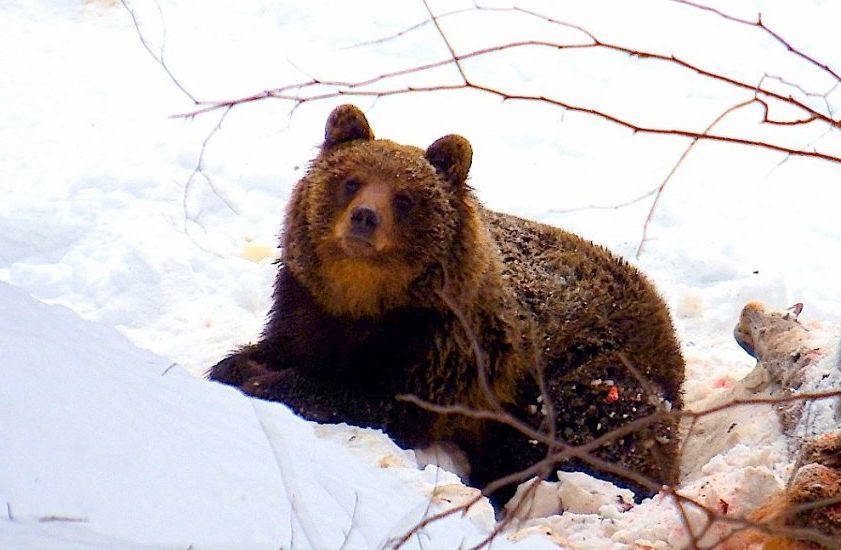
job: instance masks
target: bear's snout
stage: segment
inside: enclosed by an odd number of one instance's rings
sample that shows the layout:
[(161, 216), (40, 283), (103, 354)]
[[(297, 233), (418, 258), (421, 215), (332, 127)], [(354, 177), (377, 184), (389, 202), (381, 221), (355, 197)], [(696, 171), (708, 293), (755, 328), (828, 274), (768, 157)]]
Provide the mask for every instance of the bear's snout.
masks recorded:
[(351, 211), (351, 233), (355, 236), (368, 238), (372, 235), (381, 222), (381, 217), (374, 209), (367, 206), (358, 206)]

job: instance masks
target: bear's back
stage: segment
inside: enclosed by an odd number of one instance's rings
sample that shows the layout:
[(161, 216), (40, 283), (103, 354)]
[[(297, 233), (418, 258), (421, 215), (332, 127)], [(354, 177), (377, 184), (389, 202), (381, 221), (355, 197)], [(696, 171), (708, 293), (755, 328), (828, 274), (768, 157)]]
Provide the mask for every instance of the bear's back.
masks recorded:
[[(669, 395), (676, 398), (683, 367), (678, 344), (666, 305), (647, 278), (637, 269), (603, 247), (561, 229), (485, 209), (483, 215), (500, 253), (503, 280), (511, 287), (525, 313), (532, 317), (543, 345), (540, 351), (547, 366), (560, 361), (559, 368), (576, 367), (590, 355), (600, 355), (607, 351), (623, 352), (630, 358), (649, 363), (657, 357), (674, 357), (679, 372), (669, 373), (668, 378), (675, 380), (675, 386), (666, 389)], [(646, 372), (653, 366), (641, 365)]]

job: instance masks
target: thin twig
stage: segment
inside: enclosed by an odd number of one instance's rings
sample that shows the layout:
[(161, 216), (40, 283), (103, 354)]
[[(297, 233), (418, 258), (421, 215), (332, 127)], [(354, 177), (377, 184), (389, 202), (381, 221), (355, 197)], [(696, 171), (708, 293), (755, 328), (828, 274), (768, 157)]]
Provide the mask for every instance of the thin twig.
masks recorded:
[(128, 4), (126, 0), (119, 0), (129, 14), (142, 45), (149, 54), (162, 68), (173, 83), (196, 105), (203, 104), (199, 100), (186, 89), (174, 75), (170, 70), (164, 59), (164, 55), (166, 32), (166, 27), (164, 26), (163, 15), (160, 5), (156, 3), (159, 12), (162, 28), (162, 40), (159, 53), (154, 52), (141, 31), (139, 22), (135, 13)]
[(204, 171), (203, 165), (205, 155), (208, 145), (217, 132), (220, 130), (225, 119), (232, 109), (229, 107), (222, 114), (216, 124), (207, 135), (203, 141), (200, 149), (196, 165), (184, 185), (184, 189), (182, 199), (182, 208), (185, 216), (184, 223), (184, 232), (198, 248), (212, 254), (221, 257), (219, 253), (209, 249), (198, 242), (189, 231), (189, 222), (192, 221), (204, 229), (196, 217), (190, 215), (188, 205), (188, 199), (191, 188), (196, 177), (201, 176), (211, 190), (232, 213), (239, 215), (238, 211), (223, 195), (219, 193), (210, 177)]
[(555, 214), (564, 214), (580, 212), (588, 210), (618, 210), (636, 204), (653, 195), (657, 192), (660, 187), (660, 185), (646, 192), (646, 193), (624, 202), (610, 205), (589, 205), (578, 207), (563, 209), (550, 209), (549, 212)]
[[(643, 226), (642, 236), (634, 257), (639, 258), (642, 252), (648, 237), (648, 230), (658, 205), (664, 189), (675, 173), (691, 151), (702, 137), (695, 137), (690, 143), (673, 166), (657, 190), (652, 204), (650, 208)], [(705, 129), (701, 135), (705, 135), (726, 116), (734, 111), (751, 104), (755, 101), (753, 98), (730, 107), (716, 117)]]
[(705, 11), (713, 13), (725, 19), (742, 24), (758, 28), (762, 30), (773, 38), (790, 52), (801, 58), (830, 75), (837, 81), (841, 81), (841, 74), (833, 70), (826, 64), (820, 62), (796, 48), (787, 40), (778, 33), (770, 28), (763, 22), (761, 14), (758, 14), (756, 21), (741, 18), (733, 16), (714, 8), (688, 0), (671, 0), (671, 1), (689, 6)]
[(348, 546), (353, 529), (356, 527), (356, 515), (358, 511), (359, 499), (359, 493), (355, 491), (354, 496), (354, 503), (350, 519), (350, 523), (346, 532), (342, 543), (338, 550), (345, 550)]
[(482, 548), (489, 547), (499, 534), (507, 528), (512, 522), (525, 505), (527, 501), (530, 508), (533, 506), (536, 491), (539, 485), (539, 479), (536, 479), (527, 487), (525, 492), (512, 510), (500, 521), (498, 521), (492, 530), (485, 538), (468, 550), (481, 550)]
[(172, 369), (178, 364), (174, 362), (170, 364), (161, 374), (162, 377), (166, 375)]
[[(393, 41), (414, 31), (424, 27), (432, 23), (432, 19), (428, 18), (392, 34), (369, 40), (352, 44), (341, 49), (345, 50), (361, 48)], [(474, 8), (461, 8), (438, 14), (439, 19), (447, 16), (474, 11)], [(426, 11), (429, 11), (428, 6)]]
[(469, 81), (466, 75), (460, 59), (455, 52), (448, 37), (443, 31), (440, 25), (439, 20), (429, 6), (427, 0), (422, 0), (425, 8), (429, 14), (434, 25), (446, 46), (450, 54), (451, 58), (459, 72), (464, 84), (469, 84)]
[(63, 522), (70, 523), (85, 523), (89, 521), (87, 518), (81, 517), (75, 517), (54, 515), (51, 515), (38, 518), (38, 522), (41, 523)]

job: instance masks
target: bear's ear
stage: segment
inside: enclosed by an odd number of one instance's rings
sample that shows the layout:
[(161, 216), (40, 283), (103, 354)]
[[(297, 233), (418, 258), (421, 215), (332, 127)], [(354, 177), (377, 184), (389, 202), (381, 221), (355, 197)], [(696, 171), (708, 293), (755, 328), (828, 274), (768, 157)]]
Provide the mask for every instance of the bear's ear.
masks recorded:
[(374, 136), (372, 131), (364, 114), (355, 105), (345, 104), (334, 109), (328, 118), (325, 130), (325, 138), (322, 148), (323, 152), (329, 150), (342, 143), (353, 140), (373, 140)]
[(438, 174), (451, 184), (455, 188), (460, 188), (464, 186), (472, 161), (472, 148), (467, 139), (458, 135), (447, 135), (435, 141), (426, 151), (425, 156), (428, 161), (437, 170)]

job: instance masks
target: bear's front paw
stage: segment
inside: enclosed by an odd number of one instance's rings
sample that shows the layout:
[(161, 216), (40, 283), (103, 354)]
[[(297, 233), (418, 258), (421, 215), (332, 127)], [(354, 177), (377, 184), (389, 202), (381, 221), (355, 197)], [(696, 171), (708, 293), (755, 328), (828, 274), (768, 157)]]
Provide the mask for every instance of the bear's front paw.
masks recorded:
[(265, 364), (256, 358), (253, 349), (249, 348), (245, 348), (239, 352), (231, 355), (221, 361), (209, 369), (208, 374), (208, 379), (235, 386), (240, 386), (250, 379), (273, 371), (267, 368)]
[(253, 372), (255, 375), (250, 377), (246, 380), (240, 386), (241, 391), (247, 395), (263, 399), (280, 400), (278, 394), (282, 388), (284, 379), (288, 377), (288, 369), (283, 371), (272, 371), (258, 365), (262, 370), (255, 368)]

